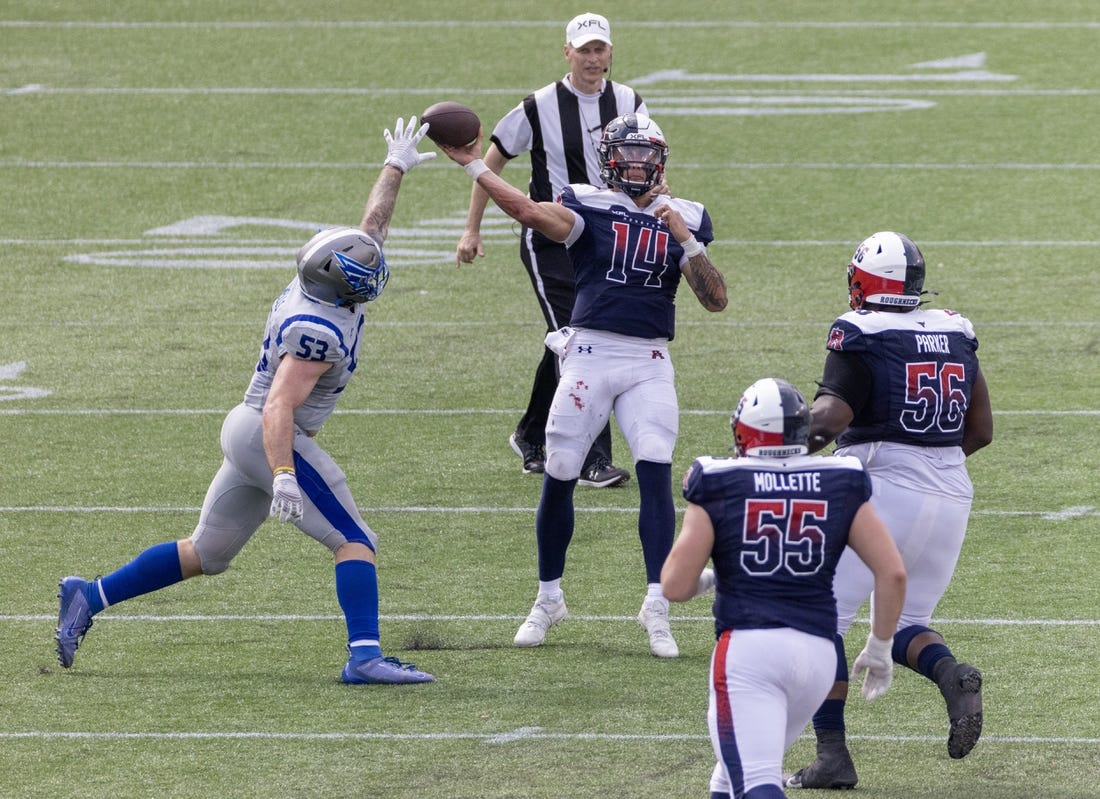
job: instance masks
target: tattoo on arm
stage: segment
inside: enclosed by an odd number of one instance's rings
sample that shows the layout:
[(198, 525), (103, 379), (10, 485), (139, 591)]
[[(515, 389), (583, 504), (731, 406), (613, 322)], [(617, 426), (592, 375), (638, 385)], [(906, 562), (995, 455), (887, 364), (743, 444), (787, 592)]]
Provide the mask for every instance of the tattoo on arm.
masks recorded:
[(682, 269), (682, 273), (698, 299), (706, 310), (714, 312), (722, 311), (727, 306), (727, 289), (723, 276), (710, 260), (705, 251), (690, 258)]
[(396, 199), (403, 175), (399, 170), (384, 167), (374, 185), (368, 198), (361, 225), (362, 229), (378, 239), (380, 244), (388, 235), (388, 229), (395, 207)]

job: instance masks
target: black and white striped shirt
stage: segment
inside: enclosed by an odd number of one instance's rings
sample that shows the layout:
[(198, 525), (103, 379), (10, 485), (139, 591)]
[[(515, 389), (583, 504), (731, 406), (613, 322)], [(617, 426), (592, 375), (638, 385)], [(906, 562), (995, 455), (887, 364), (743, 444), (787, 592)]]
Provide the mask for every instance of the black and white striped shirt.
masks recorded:
[(498, 122), (490, 139), (507, 159), (511, 159), (524, 152), (530, 151), (531, 173), (529, 196), (536, 201), (554, 201), (566, 184), (581, 183), (603, 187), (597, 149), (603, 127), (617, 116), (634, 112), (649, 114), (641, 97), (630, 87), (605, 80), (600, 94), (586, 95), (576, 91), (567, 76), (532, 93)]

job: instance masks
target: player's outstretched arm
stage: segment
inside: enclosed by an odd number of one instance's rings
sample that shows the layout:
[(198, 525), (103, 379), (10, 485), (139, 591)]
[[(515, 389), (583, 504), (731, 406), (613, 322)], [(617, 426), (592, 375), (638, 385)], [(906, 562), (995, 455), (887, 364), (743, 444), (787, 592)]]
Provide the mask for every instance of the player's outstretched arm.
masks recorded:
[(385, 240), (394, 210), (403, 175), (425, 161), (435, 158), (435, 151), (419, 152), (417, 147), (429, 128), (427, 124), (416, 127), (417, 116), (410, 117), (407, 127), (402, 118), (397, 119), (393, 133), (387, 128), (382, 135), (387, 145), (387, 156), (368, 198), (360, 228), (380, 244)]
[(468, 146), (458, 147), (437, 143), (441, 150), (454, 161), (464, 168), (467, 173), (507, 215), (524, 225), (538, 231), (553, 241), (564, 242), (572, 231), (575, 221), (573, 213), (559, 204), (546, 202), (535, 202), (495, 173), (481, 158), (483, 130), (479, 130), (478, 138)]

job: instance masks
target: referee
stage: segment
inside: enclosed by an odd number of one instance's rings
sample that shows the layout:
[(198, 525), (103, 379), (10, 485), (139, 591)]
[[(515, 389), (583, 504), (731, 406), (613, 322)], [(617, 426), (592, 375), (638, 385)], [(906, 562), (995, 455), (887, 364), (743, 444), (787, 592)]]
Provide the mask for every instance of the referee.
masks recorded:
[[(508, 161), (525, 152), (530, 152), (531, 172), (528, 194), (534, 201), (554, 201), (566, 185), (580, 183), (603, 187), (596, 148), (605, 125), (619, 115), (634, 112), (649, 114), (644, 102), (632, 88), (606, 79), (612, 64), (612, 44), (608, 20), (599, 14), (585, 13), (575, 17), (567, 24), (564, 55), (571, 72), (529, 95), (497, 123), (483, 161), (498, 175)], [(574, 273), (566, 247), (524, 226), (519, 254), (530, 278), (549, 332), (569, 324), (574, 302)], [(511, 447), (523, 459), (523, 473), (543, 473), (545, 457), (545, 425), (558, 380), (557, 356), (546, 348), (536, 370), (528, 406), (510, 438)], [(630, 479), (629, 472), (612, 465), (610, 421), (596, 438), (582, 468), (578, 484), (598, 488), (621, 485)], [(489, 196), (474, 182), (464, 233), (456, 249), (456, 263), (472, 263), (476, 256), (485, 256), (480, 229)]]

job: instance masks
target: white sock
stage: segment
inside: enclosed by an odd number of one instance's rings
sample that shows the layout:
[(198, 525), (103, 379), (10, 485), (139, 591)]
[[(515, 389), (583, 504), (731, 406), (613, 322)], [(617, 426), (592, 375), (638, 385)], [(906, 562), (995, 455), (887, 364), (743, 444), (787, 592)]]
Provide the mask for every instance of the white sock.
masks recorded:
[(539, 581), (538, 594), (539, 598), (545, 598), (553, 602), (561, 601), (562, 597), (562, 592), (560, 586), (560, 578), (549, 581)]

